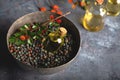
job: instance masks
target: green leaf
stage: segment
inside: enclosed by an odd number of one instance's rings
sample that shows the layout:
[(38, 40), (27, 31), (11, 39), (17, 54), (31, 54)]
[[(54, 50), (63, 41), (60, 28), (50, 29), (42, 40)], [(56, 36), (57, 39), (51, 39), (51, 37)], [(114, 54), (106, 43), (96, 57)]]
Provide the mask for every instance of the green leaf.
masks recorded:
[(18, 32), (13, 35), (16, 37), (18, 37), (22, 35), (22, 33), (20, 32)]
[(57, 23), (52, 23), (54, 24), (52, 25), (57, 27), (61, 25)]
[(11, 43), (14, 43), (16, 41), (16, 37), (12, 36), (9, 38), (9, 42)]
[(22, 41), (18, 39), (16, 39), (15, 44), (18, 45), (25, 44), (25, 41)]
[(53, 22), (50, 22), (49, 25), (52, 26), (53, 24)]
[(32, 32), (28, 31), (28, 33), (27, 31), (28, 35), (32, 37), (33, 36), (35, 36), (36, 32)]
[(41, 25), (38, 23), (33, 24), (38, 27)]
[(41, 26), (40, 29), (42, 30), (46, 29), (46, 26)]
[(40, 36), (36, 36), (36, 39), (41, 39), (41, 37)]
[(20, 26), (20, 31), (22, 31), (26, 30), (26, 29), (23, 25), (21, 28)]
[(42, 31), (40, 29), (37, 33), (38, 35), (42, 33)]
[(29, 28), (30, 24), (26, 24), (20, 27), (21, 32), (22, 31), (23, 31)]

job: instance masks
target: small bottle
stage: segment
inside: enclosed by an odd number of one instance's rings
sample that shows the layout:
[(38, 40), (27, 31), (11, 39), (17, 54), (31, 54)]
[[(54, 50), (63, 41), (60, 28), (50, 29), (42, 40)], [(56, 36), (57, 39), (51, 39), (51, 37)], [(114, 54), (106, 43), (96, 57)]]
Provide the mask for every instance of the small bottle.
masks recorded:
[(44, 45), (46, 46), (43, 48), (50, 52), (54, 52), (58, 50), (64, 43), (64, 39), (67, 33), (67, 30), (63, 27), (59, 27), (61, 28), (57, 28), (59, 29), (53, 32), (49, 33), (48, 38), (46, 40)]
[(108, 0), (106, 6), (107, 11), (107, 15), (116, 16), (120, 14), (120, 0)]
[(103, 18), (106, 12), (106, 11), (103, 6), (98, 4), (94, 2), (90, 2), (86, 7), (86, 11), (82, 21), (83, 25), (84, 28), (89, 31), (93, 32), (97, 32), (103, 29), (104, 27), (104, 23)]

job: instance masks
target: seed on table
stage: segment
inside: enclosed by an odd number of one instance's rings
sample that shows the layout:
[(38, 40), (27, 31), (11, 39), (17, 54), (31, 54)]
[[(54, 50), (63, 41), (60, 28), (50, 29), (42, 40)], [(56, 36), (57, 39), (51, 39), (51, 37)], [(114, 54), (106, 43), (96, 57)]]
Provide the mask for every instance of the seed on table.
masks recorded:
[(54, 57), (59, 58), (59, 56), (57, 55)]
[(32, 64), (29, 63), (25, 63), (30, 66)]
[(45, 51), (46, 54), (47, 52), (47, 50), (43, 50)]
[(58, 60), (59, 59), (55, 59), (56, 63)]
[(65, 41), (67, 43), (70, 41), (66, 38)]
[(24, 47), (23, 43), (21, 46), (22, 47)]
[(69, 51), (72, 51), (72, 49), (73, 48), (69, 47)]
[(49, 64), (45, 63), (45, 67), (46, 66)]
[(48, 56), (44, 55), (44, 59), (48, 58), (46, 57)]
[(35, 50), (36, 53), (40, 52), (38, 51), (40, 50)]
[(32, 57), (29, 57), (29, 60), (32, 60)]
[(14, 52), (11, 48), (10, 52), (13, 53)]
[(71, 57), (69, 56), (71, 55), (66, 55), (67, 58)]
[(63, 60), (66, 61), (66, 57), (64, 56), (63, 55)]
[(35, 47), (34, 43), (32, 46), (33, 47)]
[(48, 60), (47, 64), (50, 65), (50, 62)]
[(28, 56), (31, 57), (31, 53), (29, 53)]
[(20, 47), (16, 47), (19, 49), (20, 49)]
[(38, 60), (39, 58), (40, 57), (35, 57), (35, 60)]
[(69, 46), (69, 45), (66, 44), (66, 50), (68, 50)]
[(65, 50), (64, 54), (67, 55), (68, 54), (68, 50)]
[(51, 61), (51, 59), (49, 58), (46, 60)]
[(33, 62), (36, 62), (36, 60), (33, 60)]
[(16, 53), (17, 52), (12, 53), (15, 55)]
[(54, 56), (54, 54), (50, 52), (48, 53), (49, 55), (49, 57)]

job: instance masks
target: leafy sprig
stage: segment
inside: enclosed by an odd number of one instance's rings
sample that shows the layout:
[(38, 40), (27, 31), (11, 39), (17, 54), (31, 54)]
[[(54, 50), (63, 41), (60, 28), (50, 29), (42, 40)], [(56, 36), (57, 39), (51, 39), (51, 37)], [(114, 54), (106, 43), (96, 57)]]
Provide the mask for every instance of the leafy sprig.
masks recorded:
[(56, 28), (60, 26), (61, 25), (55, 22), (50, 22), (48, 26), (40, 26), (42, 25), (38, 23), (32, 24), (34, 25), (28, 24), (26, 24), (21, 27), (16, 31), (18, 32), (16, 32), (12, 35), (10, 36), (9, 41), (11, 43), (18, 45), (24, 44), (28, 43), (28, 44), (32, 45), (33, 41), (37, 39), (39, 40), (48, 35), (48, 33), (52, 32), (52, 27), (56, 27)]
[(9, 42), (14, 44), (15, 43), (17, 45), (26, 44), (27, 43), (31, 45), (32, 45), (33, 41), (36, 40), (36, 39), (41, 41), (47, 37), (49, 36), (47, 35), (51, 32), (55, 31), (55, 28), (56, 30), (59, 26), (60, 28), (60, 24), (62, 21), (60, 18), (67, 15), (71, 13), (72, 12), (67, 12), (67, 13), (62, 15), (55, 18), (54, 19), (54, 15), (50, 15), (51, 18), (45, 22), (44, 23), (40, 23), (26, 24), (22, 26), (12, 35), (11, 36), (9, 39)]

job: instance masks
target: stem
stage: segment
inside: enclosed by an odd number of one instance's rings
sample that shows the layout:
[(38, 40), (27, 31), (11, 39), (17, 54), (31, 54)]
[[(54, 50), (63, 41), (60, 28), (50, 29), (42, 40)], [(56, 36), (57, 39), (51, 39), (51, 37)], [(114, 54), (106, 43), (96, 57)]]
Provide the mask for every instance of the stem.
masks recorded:
[(54, 20), (56, 20), (67, 15), (71, 13), (72, 12), (67, 12), (67, 13), (62, 15), (55, 18)]

